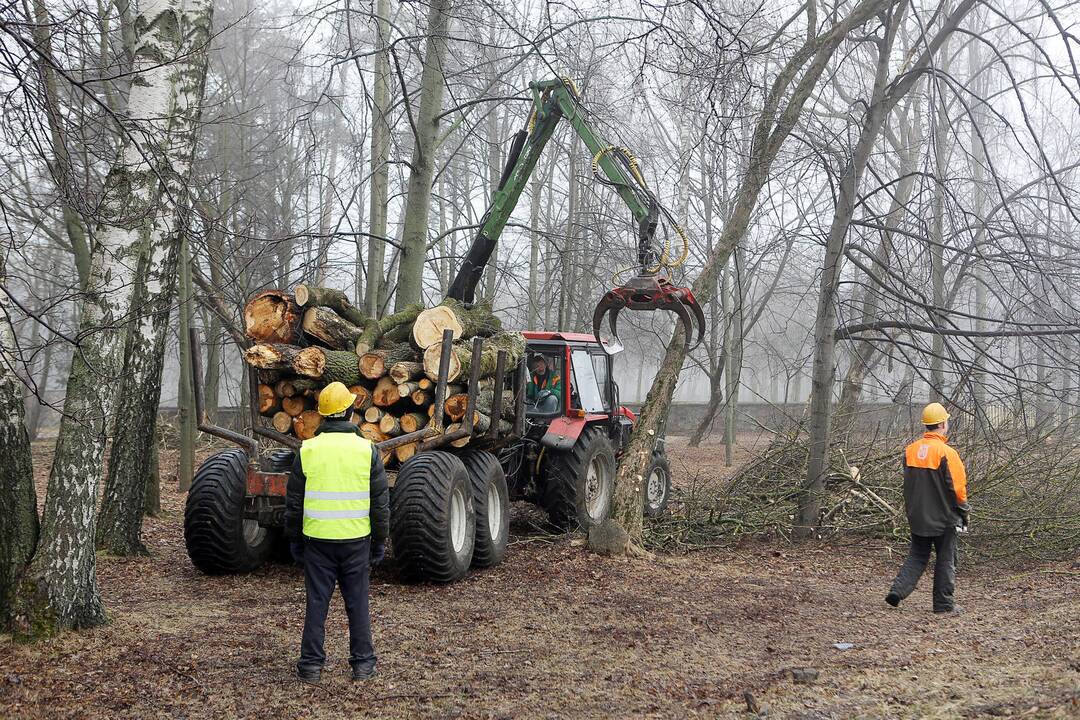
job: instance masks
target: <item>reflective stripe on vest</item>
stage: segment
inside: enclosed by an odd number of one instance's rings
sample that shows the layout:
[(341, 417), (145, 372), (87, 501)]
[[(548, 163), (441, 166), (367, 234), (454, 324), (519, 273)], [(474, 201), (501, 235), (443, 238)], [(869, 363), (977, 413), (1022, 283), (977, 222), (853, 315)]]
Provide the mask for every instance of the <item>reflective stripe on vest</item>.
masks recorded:
[(301, 448), (301, 464), (306, 479), (303, 512), (303, 535), (316, 539), (335, 540), (359, 539), (370, 534), (370, 473), (373, 443), (353, 433), (323, 433), (303, 442)]

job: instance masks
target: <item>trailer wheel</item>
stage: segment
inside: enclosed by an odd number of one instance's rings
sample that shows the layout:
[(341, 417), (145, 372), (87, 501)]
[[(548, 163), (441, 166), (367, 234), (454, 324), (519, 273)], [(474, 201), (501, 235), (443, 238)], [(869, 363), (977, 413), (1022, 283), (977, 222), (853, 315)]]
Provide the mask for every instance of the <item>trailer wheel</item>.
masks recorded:
[(497, 458), (488, 451), (470, 451), (459, 456), (466, 468), (471, 479), (473, 500), (476, 516), (476, 529), (472, 565), (476, 567), (491, 567), (500, 563), (505, 555), (509, 532), (509, 497), (505, 473)]
[(587, 428), (570, 451), (551, 455), (548, 463), (541, 500), (553, 527), (561, 531), (585, 530), (602, 522), (609, 516), (611, 510), (616, 466), (613, 448), (607, 436), (598, 428)]
[(643, 489), (644, 499), (644, 512), (647, 517), (658, 517), (665, 511), (670, 500), (672, 487), (670, 463), (664, 455), (655, 454), (649, 467)]
[(187, 552), (194, 566), (206, 574), (223, 574), (249, 572), (261, 566), (271, 552), (278, 533), (258, 525), (257, 520), (244, 518), (244, 511), (248, 456), (244, 450), (230, 449), (212, 456), (198, 468), (186, 500), (184, 524), (184, 535)]
[[(293, 450), (278, 449), (270, 452), (262, 463), (262, 469), (268, 472), (285, 473), (290, 473), (296, 455)], [(271, 530), (275, 537), (274, 543), (268, 558), (273, 562), (288, 565), (298, 564), (292, 554), (289, 541), (285, 536), (283, 527)]]
[(408, 580), (449, 583), (461, 578), (469, 569), (473, 557), (476, 518), (470, 477), (462, 461), (454, 455), (443, 451), (432, 451), (413, 456), (401, 466), (391, 493), (391, 540), (395, 561), (403, 576)]

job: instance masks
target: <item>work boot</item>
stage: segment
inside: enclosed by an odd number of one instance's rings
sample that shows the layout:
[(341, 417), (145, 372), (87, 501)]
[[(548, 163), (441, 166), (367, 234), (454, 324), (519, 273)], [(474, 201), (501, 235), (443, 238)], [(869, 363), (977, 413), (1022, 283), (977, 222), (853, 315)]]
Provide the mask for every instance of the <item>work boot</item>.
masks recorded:
[(945, 615), (957, 615), (962, 614), (963, 610), (960, 606), (954, 606), (950, 608), (936, 608), (933, 610), (934, 614)]
[(297, 675), (300, 681), (311, 684), (318, 684), (321, 680), (321, 668), (298, 668)]
[(886, 596), (885, 600), (891, 607), (896, 607), (900, 604), (901, 598), (899, 594), (895, 592), (891, 592)]
[(358, 664), (352, 667), (352, 680), (359, 681), (369, 680), (375, 676), (376, 672), (374, 665)]

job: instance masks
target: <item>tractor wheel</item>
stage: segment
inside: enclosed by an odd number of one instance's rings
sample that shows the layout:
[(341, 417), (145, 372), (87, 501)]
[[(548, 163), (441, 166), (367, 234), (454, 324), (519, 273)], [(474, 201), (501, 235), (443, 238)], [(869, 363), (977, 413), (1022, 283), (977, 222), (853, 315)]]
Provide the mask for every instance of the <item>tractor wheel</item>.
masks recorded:
[(470, 477), (462, 461), (454, 455), (443, 451), (432, 451), (413, 456), (401, 466), (391, 493), (391, 539), (394, 558), (403, 576), (410, 580), (449, 583), (461, 578), (469, 569), (473, 555), (476, 519)]
[(505, 473), (497, 458), (488, 451), (471, 451), (459, 456), (465, 466), (471, 480), (473, 501), (476, 515), (476, 529), (472, 565), (476, 567), (491, 567), (501, 563), (506, 550), (509, 531), (509, 499)]
[(249, 572), (261, 566), (271, 552), (278, 533), (260, 526), (255, 519), (244, 519), (244, 512), (248, 456), (242, 449), (231, 449), (214, 455), (202, 464), (197, 471), (186, 500), (184, 524), (184, 535), (187, 552), (195, 567), (207, 574), (223, 574)]
[(665, 511), (671, 496), (671, 474), (670, 463), (664, 455), (654, 455), (646, 475), (643, 491), (644, 497), (644, 512), (647, 517), (658, 517)]
[(571, 451), (549, 455), (541, 501), (553, 527), (561, 531), (585, 530), (600, 523), (608, 517), (611, 511), (616, 466), (613, 448), (607, 436), (598, 428), (586, 428)]

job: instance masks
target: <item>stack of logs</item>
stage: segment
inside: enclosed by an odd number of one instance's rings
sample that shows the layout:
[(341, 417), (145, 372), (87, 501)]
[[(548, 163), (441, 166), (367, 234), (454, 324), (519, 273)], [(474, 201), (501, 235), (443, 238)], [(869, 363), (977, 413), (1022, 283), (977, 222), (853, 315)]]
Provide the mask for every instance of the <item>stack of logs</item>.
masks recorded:
[[(468, 401), (466, 390), (472, 362), (472, 337), (483, 337), (477, 398), (473, 420), (475, 434), (489, 431), (498, 351), (507, 350), (506, 370), (513, 370), (523, 357), (525, 342), (521, 333), (505, 332), (489, 307), (479, 305), (467, 308), (450, 299), (432, 308), (414, 306), (379, 319), (368, 318), (339, 290), (299, 285), (292, 294), (278, 290), (263, 291), (249, 301), (244, 312), (245, 334), (254, 344), (244, 351), (245, 362), (258, 370), (258, 409), (276, 431), (304, 440), (312, 437), (323, 420), (317, 411), (318, 392), (331, 382), (341, 381), (357, 396), (352, 417), (362, 435), (375, 443), (435, 425), (435, 387), (438, 376), (444, 330), (451, 329), (454, 338), (448, 370), (444, 413), (449, 424), (437, 431), (451, 433), (461, 428)], [(503, 393), (498, 432), (510, 432), (515, 407), (511, 390)], [(382, 453), (385, 463), (403, 462), (417, 452), (415, 441)], [(470, 436), (451, 442), (458, 448), (470, 443)]]

